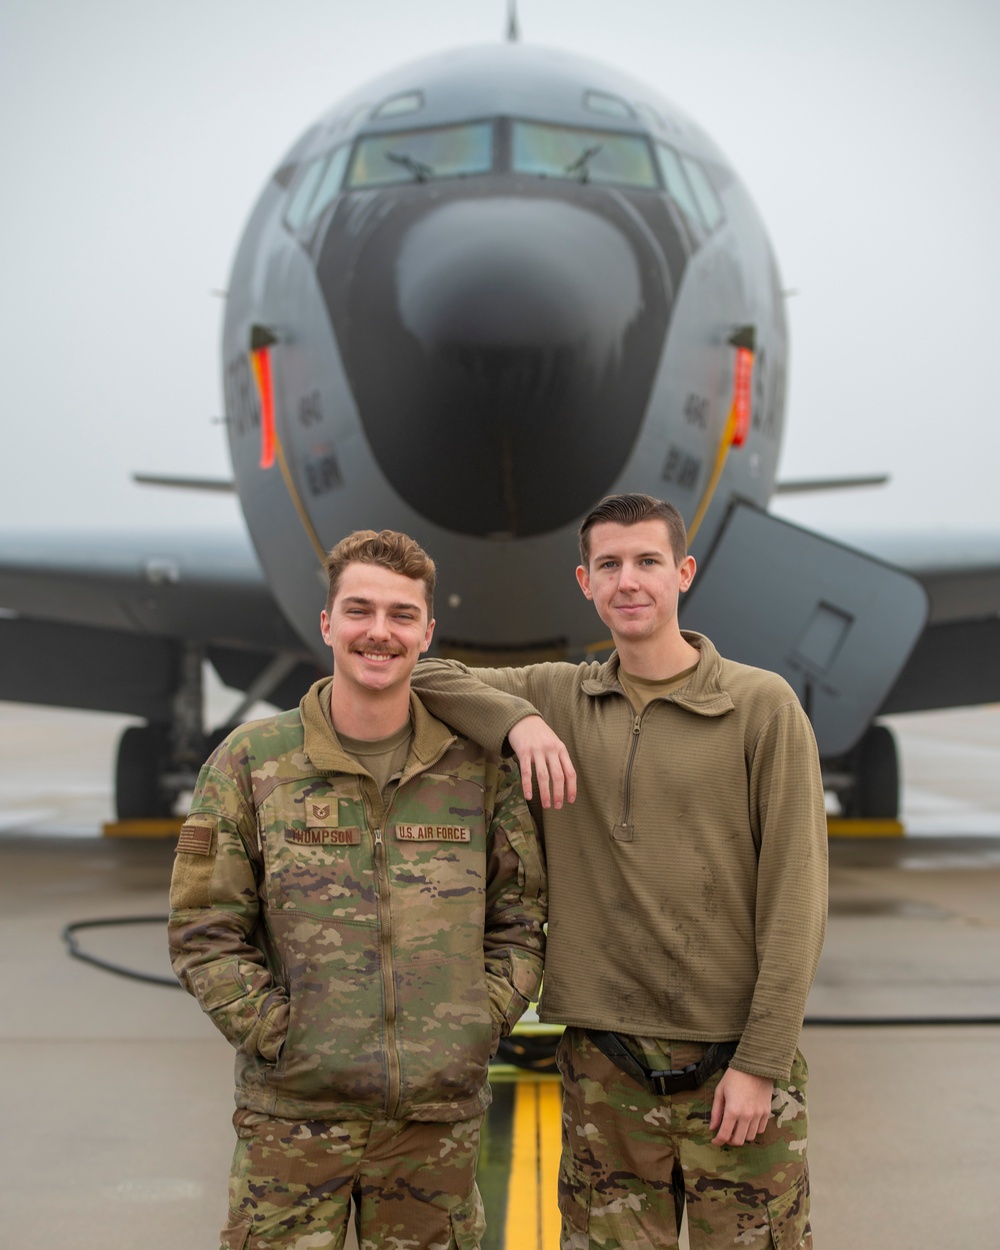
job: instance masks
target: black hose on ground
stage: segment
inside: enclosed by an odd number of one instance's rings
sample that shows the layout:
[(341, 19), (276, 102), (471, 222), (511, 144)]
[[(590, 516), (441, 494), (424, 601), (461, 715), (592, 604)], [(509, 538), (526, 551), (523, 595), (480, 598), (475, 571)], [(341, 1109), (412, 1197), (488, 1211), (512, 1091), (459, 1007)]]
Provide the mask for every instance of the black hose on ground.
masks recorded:
[[(163, 915), (95, 919), (73, 922), (65, 926), (61, 936), (72, 956), (111, 973), (147, 983), (178, 989), (183, 988), (176, 979), (143, 972), (107, 961), (82, 950), (76, 942), (75, 933), (84, 929), (141, 924), (166, 924), (168, 917)], [(1000, 1016), (980, 1016), (889, 1016), (867, 1017), (805, 1017), (805, 1027), (927, 1027), (952, 1026), (1000, 1026)], [(553, 1052), (558, 1041), (558, 1036), (530, 1037), (520, 1035), (515, 1038), (502, 1038), (499, 1058), (506, 1062), (532, 1069), (547, 1068), (548, 1052), (550, 1045)]]
[(75, 935), (79, 930), (139, 924), (159, 924), (165, 927), (168, 919), (166, 915), (145, 916), (107, 918), (72, 922), (64, 927), (61, 936), (67, 947), (70, 955), (104, 970), (127, 978), (165, 987), (178, 989), (183, 988), (176, 979), (140, 971), (102, 959), (81, 949), (76, 940)]

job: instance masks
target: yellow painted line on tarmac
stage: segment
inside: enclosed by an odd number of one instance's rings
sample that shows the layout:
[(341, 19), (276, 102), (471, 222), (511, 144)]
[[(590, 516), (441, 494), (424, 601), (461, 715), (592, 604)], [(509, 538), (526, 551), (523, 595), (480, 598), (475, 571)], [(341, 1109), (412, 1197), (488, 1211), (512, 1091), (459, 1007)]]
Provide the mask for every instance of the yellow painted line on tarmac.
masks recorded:
[(828, 817), (828, 835), (832, 837), (899, 837), (905, 834), (904, 826), (897, 820), (889, 819), (851, 819), (836, 817)]
[(166, 837), (178, 837), (183, 822), (182, 818), (165, 818), (133, 819), (106, 823), (101, 828), (104, 837), (141, 837), (145, 838)]
[(553, 1079), (518, 1084), (513, 1120), (511, 1169), (509, 1179), (505, 1244), (511, 1250), (558, 1250), (560, 1225), (557, 1197), (558, 1167), (561, 1143), (561, 1082)]

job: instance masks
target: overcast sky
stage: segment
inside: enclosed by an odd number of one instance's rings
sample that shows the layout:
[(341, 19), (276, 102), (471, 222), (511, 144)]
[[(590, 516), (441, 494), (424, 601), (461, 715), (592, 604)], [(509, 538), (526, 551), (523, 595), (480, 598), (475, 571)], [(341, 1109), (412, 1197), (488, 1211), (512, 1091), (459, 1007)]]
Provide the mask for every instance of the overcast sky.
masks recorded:
[[(496, 41), (505, 27), (503, 0), (285, 0), (179, 0), (160, 6), (125, 0), (0, 0), (0, 149), (5, 190), (0, 241), (0, 346), (3, 386), (0, 527), (236, 525), (235, 501), (133, 486), (132, 470), (228, 476), (219, 380), (220, 298), (241, 229), (268, 175), (297, 136), (344, 94), (385, 69), (445, 47)], [(783, 511), (818, 529), (851, 516), (859, 526), (1000, 527), (998, 373), (1000, 369), (1000, 6), (993, 0), (654, 0), (520, 0), (524, 40), (587, 54), (643, 79), (701, 123), (741, 172), (771, 232), (789, 299), (792, 359), (783, 477), (891, 471), (891, 487), (785, 504)]]

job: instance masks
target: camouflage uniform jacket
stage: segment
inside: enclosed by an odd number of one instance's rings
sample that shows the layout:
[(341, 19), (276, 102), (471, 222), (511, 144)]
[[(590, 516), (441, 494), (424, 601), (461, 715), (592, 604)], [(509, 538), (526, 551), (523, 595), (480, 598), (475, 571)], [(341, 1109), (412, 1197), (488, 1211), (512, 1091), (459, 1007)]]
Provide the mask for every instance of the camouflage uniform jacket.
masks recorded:
[(490, 1103), (487, 1066), (500, 1035), (508, 1032), (538, 989), (544, 940), (545, 878), (537, 834), (522, 796), (516, 763), (487, 753), (437, 720), (411, 695), (414, 734), (405, 768), (386, 805), (369, 773), (342, 749), (323, 711), (330, 678), (313, 685), (298, 708), (232, 732), (204, 765), (178, 846), (171, 888), (170, 945), (175, 973), (236, 1049), (236, 1105), (281, 1118), (459, 1120), (478, 1114)]
[(603, 663), (546, 663), (520, 668), (466, 670), (452, 661), (422, 660), (413, 673), (413, 687), (431, 710), (447, 705), (452, 722), (481, 741), (497, 747), (517, 720), (537, 709), (563, 740), (579, 772), (579, 797), (559, 810), (531, 807), (544, 832), (550, 892), (545, 978), (539, 1013), (542, 1020), (657, 1039), (704, 1041), (740, 1040), (733, 1068), (787, 1081), (825, 932), (827, 904), (827, 828), (819, 761), (811, 726), (793, 690), (779, 675), (724, 659), (703, 634), (683, 633), (702, 655), (689, 681), (635, 713), (618, 679), (618, 655)]

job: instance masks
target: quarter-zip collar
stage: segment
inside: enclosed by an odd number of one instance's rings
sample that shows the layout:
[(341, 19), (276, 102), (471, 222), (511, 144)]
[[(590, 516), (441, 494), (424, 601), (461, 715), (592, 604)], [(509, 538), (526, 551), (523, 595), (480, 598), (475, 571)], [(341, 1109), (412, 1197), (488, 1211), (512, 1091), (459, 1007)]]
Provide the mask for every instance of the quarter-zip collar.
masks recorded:
[[(684, 709), (703, 716), (720, 716), (734, 710), (733, 700), (721, 684), (721, 658), (709, 638), (692, 631), (682, 631), (683, 639), (699, 650), (701, 658), (689, 680), (675, 692), (662, 697), (662, 701), (673, 702)], [(595, 676), (586, 678), (581, 684), (582, 693), (597, 697), (613, 694), (626, 695), (618, 677), (620, 661), (616, 651), (597, 671)]]

